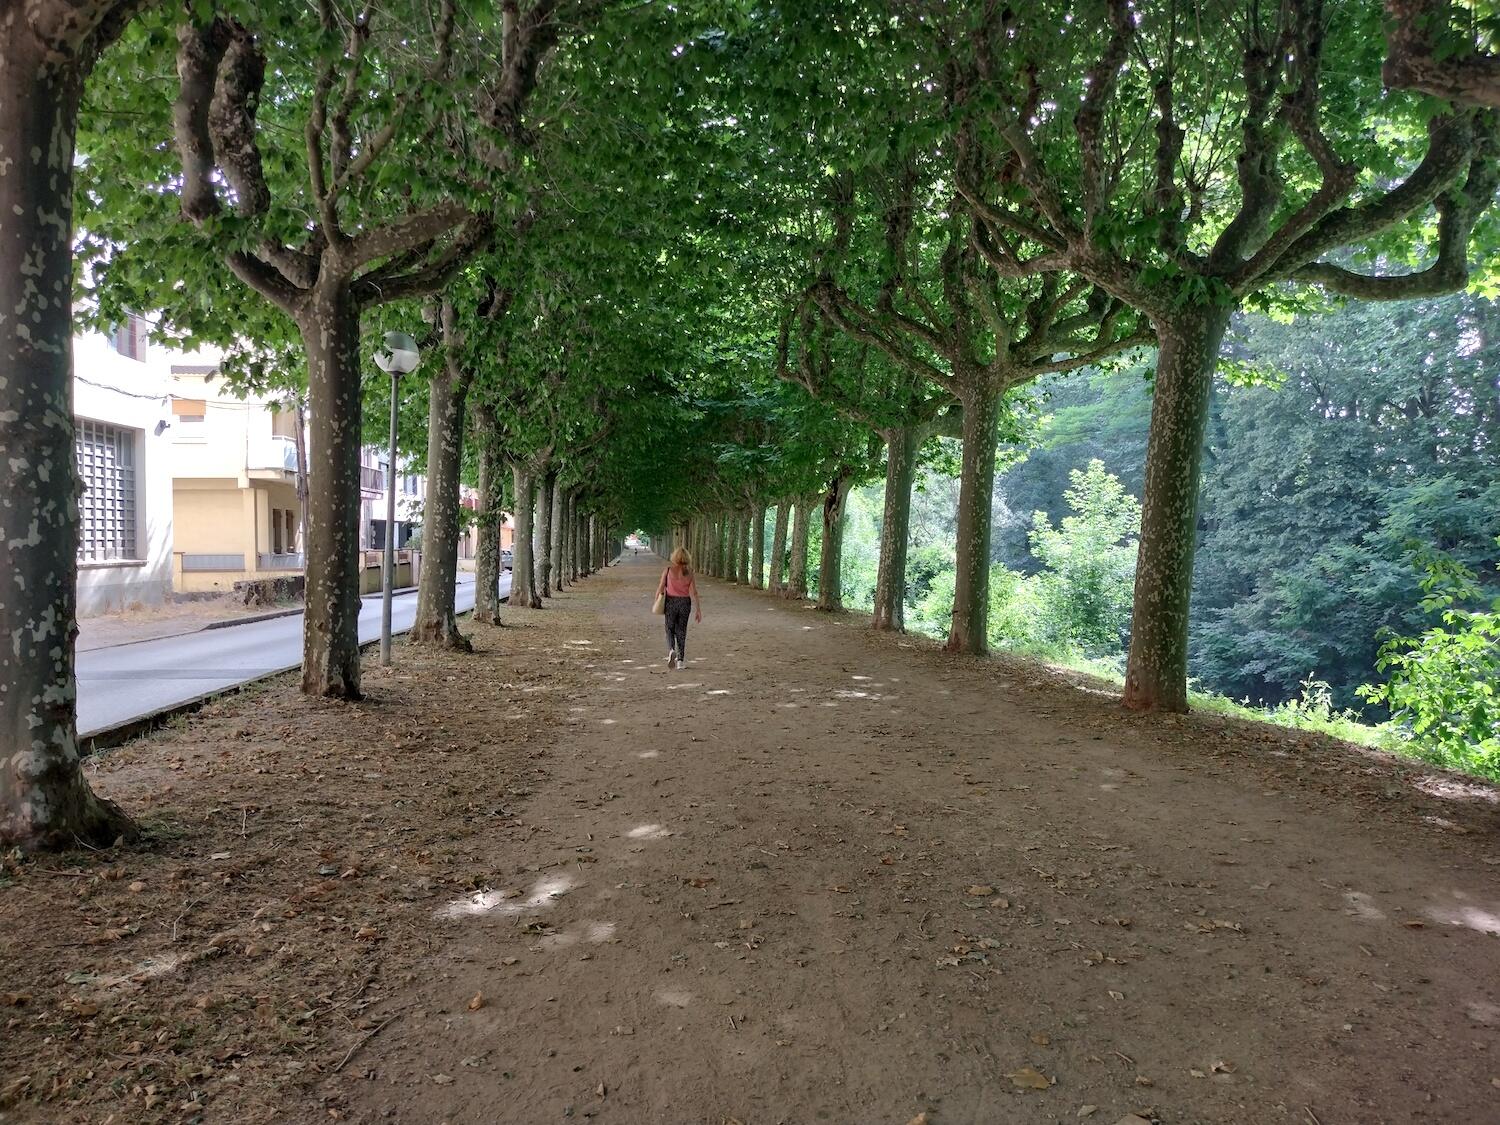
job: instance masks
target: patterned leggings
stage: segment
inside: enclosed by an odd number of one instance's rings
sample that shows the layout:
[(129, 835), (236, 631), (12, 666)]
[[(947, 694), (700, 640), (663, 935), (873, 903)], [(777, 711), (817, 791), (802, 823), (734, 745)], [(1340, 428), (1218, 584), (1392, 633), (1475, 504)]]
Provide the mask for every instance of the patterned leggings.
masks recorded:
[(692, 597), (666, 596), (665, 601), (665, 628), (670, 649), (676, 652), (680, 662), (685, 656), (685, 647), (687, 628), (692, 608)]

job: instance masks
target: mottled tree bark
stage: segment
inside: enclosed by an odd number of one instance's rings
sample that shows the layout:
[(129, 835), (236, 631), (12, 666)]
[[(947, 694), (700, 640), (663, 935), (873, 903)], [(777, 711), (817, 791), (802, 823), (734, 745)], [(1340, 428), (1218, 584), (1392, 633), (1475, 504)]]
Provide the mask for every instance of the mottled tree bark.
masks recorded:
[(812, 500), (800, 496), (795, 500), (792, 523), (792, 540), (788, 580), (785, 592), (786, 597), (797, 600), (805, 600), (807, 596), (807, 568)]
[(1458, 53), (1440, 46), (1450, 16), (1456, 9), (1450, 0), (1385, 0), (1388, 50), (1382, 73), (1385, 84), (1392, 88), (1413, 90), (1461, 103), (1500, 108), (1500, 59), (1493, 54), (1469, 49)]
[(1000, 397), (979, 379), (971, 377), (960, 381), (963, 414), (961, 478), (957, 527), (955, 596), (949, 637), (945, 647), (950, 652), (985, 654), (988, 650), (987, 630), (992, 508), (998, 415)]
[(1124, 701), (1133, 710), (1187, 711), (1188, 619), (1197, 528), (1200, 467), (1213, 373), (1230, 314), (1228, 309), (1210, 309), (1155, 324), (1160, 342), (1145, 466), (1142, 513)]
[(885, 433), (887, 448), (887, 469), (872, 626), (875, 630), (904, 632), (904, 602), (906, 590), (906, 567), (909, 545), (911, 498), (922, 435), (915, 427), (901, 427)]
[(513, 541), (512, 582), (509, 603), (512, 607), (541, 608), (541, 600), (534, 585), (533, 539), (533, 514), (536, 489), (530, 467), (518, 460), (512, 462), (514, 520)]
[(765, 524), (766, 508), (758, 504), (752, 512), (750, 539), (750, 586), (758, 590), (764, 588)]
[(748, 515), (742, 511), (737, 511), (732, 514), (731, 531), (731, 577), (734, 584), (747, 585)]
[(788, 502), (784, 500), (777, 504), (772, 538), (768, 587), (771, 593), (782, 594), (785, 588), (786, 560), (786, 548), (790, 510)]
[(551, 495), (549, 570), (554, 593), (560, 593), (566, 582), (566, 567), (564, 559), (564, 496), (566, 491), (558, 482), (558, 475), (555, 471), (552, 478)]
[[(298, 322), (308, 362), (312, 469), (310, 473), (302, 686), (305, 693), (348, 699), (360, 699), (360, 656), (357, 625), (360, 606), (358, 525), (362, 394), (359, 353), (360, 333), (358, 304), (351, 297), (347, 281), (325, 274), (326, 279), (310, 292)], [(391, 453), (392, 475), (395, 470), (395, 451)]]
[(72, 187), (77, 105), (84, 77), (102, 42), (71, 58), (54, 43), (43, 45), (28, 17), (58, 18), (68, 6), (57, 4), (23, 14), (18, 5), (0, 16), (0, 616), (4, 623), (4, 643), (0, 645), (0, 843), (35, 849), (69, 846), (79, 841), (103, 846), (136, 830), (116, 804), (94, 794), (81, 772), (77, 748), (75, 658), (79, 483), (75, 464), (71, 377)]
[(415, 620), (409, 635), (410, 643), (431, 645), (457, 651), (472, 652), (472, 644), (458, 629), (455, 600), (460, 529), (460, 479), (465, 410), (471, 377), (449, 356), (429, 382), (429, 417), (427, 465), (422, 534), (423, 564), (419, 580)]
[(853, 479), (841, 471), (831, 481), (822, 506), (822, 547), (820, 559), (818, 608), (830, 612), (842, 610), (842, 592), (841, 571), (846, 501)]
[(539, 475), (537, 483), (535, 509), (535, 584), (538, 594), (544, 598), (552, 597), (551, 578), (551, 533), (552, 499), (555, 488), (555, 473), (546, 469)]
[(499, 537), (504, 517), (502, 476), (503, 465), (489, 438), (486, 425), (482, 420), (479, 424), (479, 507), (477, 515), (476, 589), (473, 616), (476, 621), (491, 625), (501, 625), (499, 585), (502, 574)]

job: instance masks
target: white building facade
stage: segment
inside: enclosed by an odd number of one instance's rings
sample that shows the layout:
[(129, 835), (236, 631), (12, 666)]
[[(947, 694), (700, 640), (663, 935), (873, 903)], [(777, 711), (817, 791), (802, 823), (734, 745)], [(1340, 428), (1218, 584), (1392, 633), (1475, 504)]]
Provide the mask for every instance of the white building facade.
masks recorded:
[(89, 332), (73, 338), (75, 449), (80, 486), (80, 527), (77, 593), (79, 616), (90, 616), (163, 603), (172, 593), (173, 498), (170, 450), (172, 416), (168, 369), (149, 353), (144, 322), (132, 316), (128, 324), (109, 336)]

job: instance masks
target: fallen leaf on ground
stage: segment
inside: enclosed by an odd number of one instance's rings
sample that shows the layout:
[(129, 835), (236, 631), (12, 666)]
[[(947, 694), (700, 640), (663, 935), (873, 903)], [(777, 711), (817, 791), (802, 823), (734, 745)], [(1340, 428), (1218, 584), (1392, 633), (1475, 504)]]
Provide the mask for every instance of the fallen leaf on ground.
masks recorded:
[(476, 1011), (484, 1007), (486, 1003), (485, 999), (481, 993), (476, 993), (468, 1003), (467, 1007), (469, 1011)]
[(969, 897), (986, 898), (994, 895), (995, 891), (994, 887), (989, 885), (972, 885), (966, 888), (966, 893)]
[(1017, 1088), (1043, 1090), (1048, 1089), (1052, 1084), (1052, 1080), (1033, 1067), (1028, 1066), (1006, 1075)]
[(445, 1085), (451, 1084), (455, 1081), (451, 1076), (444, 1074), (437, 1074), (429, 1077), (434, 1084)]

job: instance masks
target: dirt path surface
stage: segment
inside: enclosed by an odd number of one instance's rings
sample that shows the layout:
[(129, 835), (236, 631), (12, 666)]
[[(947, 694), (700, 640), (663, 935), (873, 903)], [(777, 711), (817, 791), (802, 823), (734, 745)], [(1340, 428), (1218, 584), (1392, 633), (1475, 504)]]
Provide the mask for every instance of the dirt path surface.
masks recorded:
[(157, 847), (7, 864), (0, 878), (0, 1121), (684, 1122), (689, 1123), (1290, 1123), (1304, 1125), (1497, 1121), (1500, 1102), (1500, 820), (1492, 791), (1295, 733), (1219, 720), (1127, 717), (1108, 696), (1019, 661), (951, 659), (923, 640), (869, 635), (862, 622), (705, 581), (707, 622), (690, 627), (688, 668), (668, 673), (651, 601), (656, 565), (628, 560), (499, 630), (476, 627), (474, 657), (400, 652), (396, 671), (368, 675), (369, 702), (352, 706), (299, 698), (289, 681), (214, 705), (189, 723), (110, 755), (95, 780), (158, 828)]
[[(1356, 1123), (1495, 1120), (1500, 1097), (1500, 992), (1494, 967), (1500, 921), (1492, 805), (1466, 806), (1468, 833), (1445, 801), (1441, 825), (1419, 797), (1391, 796), (1372, 814), (1354, 781), (1318, 785), (1319, 762), (1270, 771), (1233, 770), (1187, 744), (1162, 747), (1184, 724), (1122, 720), (1111, 702), (1062, 697), (1056, 684), (1017, 682), (1017, 670), (950, 660), (923, 643), (867, 637), (856, 623), (706, 583), (708, 623), (690, 629), (688, 669), (666, 673), (648, 609), (656, 568), (626, 563), (568, 602), (596, 619), (559, 643), (584, 652), (585, 684), (545, 757), (549, 779), (526, 808), (527, 837), (493, 841), (495, 863), (510, 874), (486, 892), (435, 905), (433, 958), (400, 1019), (339, 1084), (355, 1117), (408, 1121), (833, 1122), (1004, 1122), (1099, 1121)], [(1371, 766), (1381, 795), (1402, 775)], [(1340, 752), (1341, 777), (1359, 768)]]

